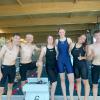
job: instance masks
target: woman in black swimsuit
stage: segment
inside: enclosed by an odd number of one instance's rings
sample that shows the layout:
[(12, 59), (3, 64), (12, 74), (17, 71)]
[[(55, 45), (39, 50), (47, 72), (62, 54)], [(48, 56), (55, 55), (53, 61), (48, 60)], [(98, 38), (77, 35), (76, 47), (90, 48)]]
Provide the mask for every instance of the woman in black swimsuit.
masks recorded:
[(39, 59), (40, 62), (44, 61), (43, 60), (44, 55), (46, 59), (46, 64), (45, 62), (46, 67), (46, 71), (51, 84), (51, 100), (54, 100), (54, 97), (57, 83), (57, 73), (56, 66), (57, 68), (56, 55), (56, 51), (53, 41), (54, 43), (53, 38), (52, 36), (48, 36), (47, 42), (48, 42), (46, 46), (42, 48)]
[(73, 44), (71, 51), (71, 53), (73, 57), (73, 61), (74, 73), (76, 80), (77, 87), (78, 99), (80, 100), (81, 88), (81, 79), (82, 79), (85, 89), (85, 95), (84, 100), (88, 100), (89, 91), (90, 91), (88, 79), (88, 68), (86, 58), (86, 53), (85, 48), (86, 50), (85, 46), (86, 42), (86, 36), (85, 35), (81, 35), (78, 39), (78, 42)]

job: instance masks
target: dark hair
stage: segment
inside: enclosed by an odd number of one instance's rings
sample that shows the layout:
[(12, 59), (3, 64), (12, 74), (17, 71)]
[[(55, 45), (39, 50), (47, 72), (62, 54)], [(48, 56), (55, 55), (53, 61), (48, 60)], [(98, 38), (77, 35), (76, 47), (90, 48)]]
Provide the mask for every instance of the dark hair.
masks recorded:
[(82, 43), (83, 48), (85, 49), (87, 44), (87, 37), (86, 34), (81, 34), (79, 37), (81, 37), (83, 35), (86, 37), (86, 39), (84, 43)]
[(58, 28), (58, 33), (60, 29), (61, 31), (61, 29), (66, 31), (65, 32), (67, 31), (62, 27), (59, 27), (61, 28)]
[(33, 34), (29, 33), (25, 34), (28, 35), (32, 35), (33, 37)]
[(19, 33), (15, 33), (14, 32), (13, 37), (16, 36), (20, 36), (20, 34)]
[(47, 38), (47, 40), (49, 36), (50, 38), (50, 36), (54, 38), (53, 39), (55, 38), (51, 35), (48, 35)]

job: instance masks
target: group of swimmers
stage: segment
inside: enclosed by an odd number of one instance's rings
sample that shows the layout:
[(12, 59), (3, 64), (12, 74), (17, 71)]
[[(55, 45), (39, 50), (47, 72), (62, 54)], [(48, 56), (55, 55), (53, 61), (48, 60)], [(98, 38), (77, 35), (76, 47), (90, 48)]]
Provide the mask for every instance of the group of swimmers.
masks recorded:
[[(88, 100), (88, 98), (90, 91), (90, 87), (88, 77), (88, 69), (87, 60), (93, 61), (91, 67), (92, 65), (91, 71), (92, 75), (93, 92), (94, 100), (97, 100), (98, 88), (98, 83), (100, 72), (100, 31), (96, 31), (94, 32), (94, 36), (96, 40), (94, 44), (88, 45), (86, 44), (86, 40), (87, 38), (85, 34), (80, 35), (76, 43), (72, 42), (72, 40), (71, 39), (66, 37), (65, 35), (66, 31), (62, 28), (60, 28), (58, 32), (59, 38), (59, 39), (54, 40), (53, 36), (50, 35), (48, 36), (46, 46), (41, 46), (41, 48), (38, 48), (33, 42), (34, 37), (33, 36), (32, 34), (26, 34), (26, 39), (25, 37), (26, 43), (20, 43), (20, 38), (19, 34), (15, 34), (12, 39), (12, 40), (5, 44), (0, 51), (0, 59), (2, 59), (2, 65), (0, 69), (0, 100), (2, 100), (2, 95), (4, 91), (5, 82), (8, 78), (8, 83), (7, 100), (11, 100), (12, 90), (12, 89), (16, 74), (16, 69), (15, 65), (19, 52), (20, 54), (20, 70), (21, 82), (21, 86), (24, 86), (25, 82), (27, 79), (27, 75), (26, 75), (28, 70), (35, 70), (33, 69), (37, 68), (37, 77), (38, 81), (41, 81), (41, 75), (44, 62), (44, 56), (46, 60), (45, 65), (46, 71), (51, 84), (50, 92), (51, 96), (50, 100), (55, 100), (55, 92), (57, 84), (57, 78), (58, 74), (59, 74), (61, 82), (61, 86), (64, 99), (65, 100), (67, 100), (68, 99), (66, 95), (66, 89), (65, 80), (66, 76), (65, 71), (67, 74), (68, 79), (69, 83), (69, 86), (70, 100), (74, 100), (73, 94), (74, 90), (74, 79), (76, 80), (77, 92), (78, 96), (78, 100), (81, 100), (81, 79), (84, 85), (85, 93), (84, 100)], [(37, 61), (32, 61), (32, 55), (34, 55), (35, 51), (34, 53), (35, 50), (40, 51), (40, 55)], [(73, 64), (72, 64), (70, 56), (71, 54), (73, 57)]]

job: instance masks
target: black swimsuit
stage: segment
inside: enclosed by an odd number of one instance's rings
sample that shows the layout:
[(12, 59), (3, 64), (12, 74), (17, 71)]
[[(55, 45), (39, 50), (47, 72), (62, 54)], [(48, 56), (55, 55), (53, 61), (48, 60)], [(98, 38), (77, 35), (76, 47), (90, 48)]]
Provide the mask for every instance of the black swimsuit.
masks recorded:
[(79, 60), (78, 58), (81, 54), (81, 56), (85, 56), (86, 53), (82, 45), (80, 48), (76, 48), (76, 43), (74, 47), (71, 52), (71, 53), (73, 57), (73, 63), (75, 78), (77, 79), (81, 77), (83, 79), (88, 79), (88, 71), (87, 62), (84, 58), (84, 60)]
[(48, 79), (49, 78), (51, 83), (55, 82), (56, 80), (57, 82), (57, 68), (56, 70), (57, 67), (56, 54), (55, 48), (49, 49), (48, 47), (46, 50), (46, 71), (48, 75)]

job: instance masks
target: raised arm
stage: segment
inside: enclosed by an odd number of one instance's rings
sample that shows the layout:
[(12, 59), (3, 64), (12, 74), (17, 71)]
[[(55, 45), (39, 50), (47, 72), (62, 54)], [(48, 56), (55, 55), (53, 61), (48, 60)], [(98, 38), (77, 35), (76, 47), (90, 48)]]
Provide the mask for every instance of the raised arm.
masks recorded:
[(94, 56), (95, 56), (94, 52), (92, 48), (92, 45), (88, 45), (86, 49), (87, 55), (87, 59), (89, 60), (93, 60)]

